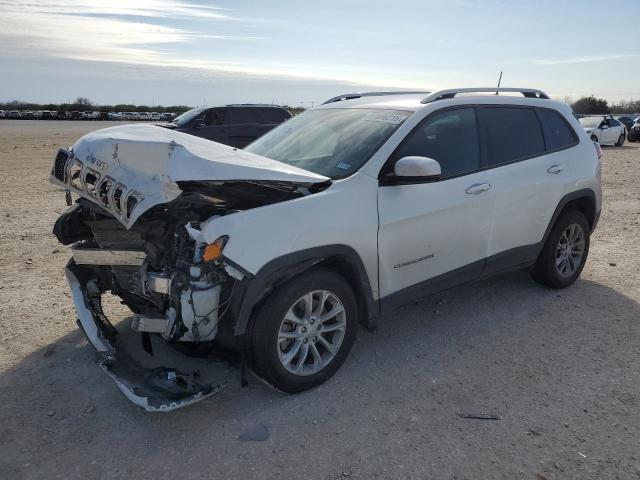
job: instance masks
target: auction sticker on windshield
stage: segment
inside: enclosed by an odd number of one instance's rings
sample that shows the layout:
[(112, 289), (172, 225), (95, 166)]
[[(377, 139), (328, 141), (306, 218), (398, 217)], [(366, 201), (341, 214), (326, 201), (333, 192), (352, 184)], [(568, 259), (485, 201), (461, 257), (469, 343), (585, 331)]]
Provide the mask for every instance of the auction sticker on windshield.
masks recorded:
[(392, 124), (397, 125), (403, 122), (407, 117), (407, 115), (402, 115), (393, 113), (373, 112), (368, 114), (365, 118), (365, 120), (370, 121), (376, 121), (388, 123)]

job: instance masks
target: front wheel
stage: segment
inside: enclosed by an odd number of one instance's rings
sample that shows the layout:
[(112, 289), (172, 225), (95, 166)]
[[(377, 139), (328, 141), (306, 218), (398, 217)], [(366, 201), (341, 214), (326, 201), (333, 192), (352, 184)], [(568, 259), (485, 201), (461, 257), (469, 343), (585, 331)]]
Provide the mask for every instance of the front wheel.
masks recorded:
[(622, 133), (619, 138), (615, 145), (618, 146), (618, 147), (623, 145), (625, 141), (626, 135), (623, 133)]
[(551, 231), (539, 256), (531, 272), (533, 279), (544, 285), (558, 289), (567, 287), (575, 282), (580, 275), (585, 265), (589, 249), (590, 239), (590, 229), (585, 215), (578, 211), (572, 210), (565, 213), (559, 218)]
[(273, 292), (255, 314), (250, 331), (251, 364), (255, 372), (270, 384), (283, 391), (293, 393), (300, 392), (318, 385), (330, 378), (339, 368), (345, 360), (356, 338), (357, 328), (357, 303), (352, 289), (343, 277), (328, 269), (315, 268), (294, 278)]

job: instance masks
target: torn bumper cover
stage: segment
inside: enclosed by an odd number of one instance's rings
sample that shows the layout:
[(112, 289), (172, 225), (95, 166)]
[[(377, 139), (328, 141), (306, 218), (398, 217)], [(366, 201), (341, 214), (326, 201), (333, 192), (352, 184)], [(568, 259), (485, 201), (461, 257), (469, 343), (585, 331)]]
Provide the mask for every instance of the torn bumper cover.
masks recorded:
[(165, 367), (146, 369), (122, 348), (118, 348), (117, 332), (104, 315), (100, 306), (100, 292), (94, 283), (82, 283), (77, 272), (77, 265), (72, 261), (67, 265), (65, 272), (72, 294), (78, 317), (78, 325), (97, 352), (99, 365), (115, 382), (118, 387), (129, 400), (148, 411), (171, 411), (197, 402), (217, 393), (227, 385), (202, 385), (196, 381), (197, 372), (187, 373)]

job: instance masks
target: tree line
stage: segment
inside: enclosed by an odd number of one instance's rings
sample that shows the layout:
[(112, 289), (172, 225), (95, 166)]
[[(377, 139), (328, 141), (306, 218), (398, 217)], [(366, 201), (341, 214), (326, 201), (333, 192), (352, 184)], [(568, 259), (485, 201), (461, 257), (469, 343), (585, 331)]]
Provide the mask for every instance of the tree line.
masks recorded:
[(590, 96), (581, 98), (575, 102), (566, 101), (571, 105), (573, 111), (577, 114), (619, 114), (630, 113), (628, 114), (640, 113), (640, 100), (622, 100), (616, 104), (609, 105), (606, 99), (596, 98), (596, 97), (592, 95)]
[(146, 105), (123, 104), (109, 105), (100, 105), (96, 104), (84, 97), (78, 97), (74, 102), (57, 104), (52, 103), (46, 104), (42, 104), (27, 102), (16, 100), (4, 103), (0, 103), (0, 110), (38, 110), (61, 111), (88, 111), (111, 112), (154, 112), (163, 113), (167, 112), (180, 114), (193, 108), (185, 105), (163, 106), (159, 105), (150, 107)]
[[(164, 106), (158, 105), (154, 106), (127, 104), (105, 105), (99, 105), (84, 97), (78, 97), (74, 102), (57, 104), (52, 103), (46, 104), (40, 104), (27, 102), (16, 100), (4, 103), (0, 103), (0, 110), (33, 110), (40, 111), (44, 110), (55, 111), (63, 111), (67, 112), (74, 111), (124, 112), (147, 112), (170, 113), (181, 114), (193, 108), (189, 106), (183, 105)], [(294, 115), (302, 112), (305, 109), (301, 107), (290, 107), (285, 105), (284, 108), (288, 109)]]

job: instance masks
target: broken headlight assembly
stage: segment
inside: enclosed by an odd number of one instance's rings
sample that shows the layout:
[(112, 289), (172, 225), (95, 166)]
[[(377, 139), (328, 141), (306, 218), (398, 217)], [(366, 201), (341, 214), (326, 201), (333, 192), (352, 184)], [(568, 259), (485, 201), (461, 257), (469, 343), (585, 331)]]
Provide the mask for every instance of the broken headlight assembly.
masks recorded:
[(227, 235), (223, 235), (215, 240), (214, 242), (205, 246), (202, 253), (202, 259), (205, 263), (214, 261), (220, 259), (222, 255), (224, 248), (227, 243), (229, 238)]

